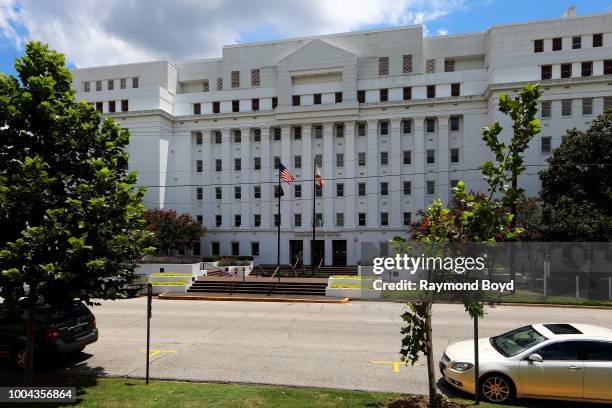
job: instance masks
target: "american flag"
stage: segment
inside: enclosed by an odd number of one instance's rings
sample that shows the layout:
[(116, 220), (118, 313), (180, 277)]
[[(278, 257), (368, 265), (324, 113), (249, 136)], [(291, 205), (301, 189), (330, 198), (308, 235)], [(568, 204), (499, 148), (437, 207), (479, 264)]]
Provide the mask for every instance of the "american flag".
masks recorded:
[(289, 171), (282, 163), (279, 163), (279, 170), (280, 178), (288, 184), (292, 184), (295, 180), (295, 178)]

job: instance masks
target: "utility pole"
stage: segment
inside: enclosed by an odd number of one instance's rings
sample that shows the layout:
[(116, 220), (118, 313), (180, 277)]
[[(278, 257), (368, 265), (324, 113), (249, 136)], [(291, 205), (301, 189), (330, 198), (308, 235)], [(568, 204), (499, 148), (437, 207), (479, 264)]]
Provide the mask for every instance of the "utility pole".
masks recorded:
[(315, 244), (316, 220), (316, 213), (315, 209), (316, 203), (316, 159), (313, 160), (313, 191), (312, 214), (312, 228), (311, 251), (311, 273), (313, 277), (315, 268), (314, 264), (315, 262), (314, 252)]

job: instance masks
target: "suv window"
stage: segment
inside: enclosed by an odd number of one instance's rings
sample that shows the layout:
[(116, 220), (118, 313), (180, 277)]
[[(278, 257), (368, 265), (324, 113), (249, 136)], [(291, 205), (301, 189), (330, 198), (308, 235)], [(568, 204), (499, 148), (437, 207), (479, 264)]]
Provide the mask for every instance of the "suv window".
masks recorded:
[(612, 342), (596, 341), (584, 341), (584, 361), (603, 361), (612, 362)]
[(579, 356), (582, 342), (578, 341), (560, 341), (541, 348), (537, 353), (541, 355), (544, 361), (569, 361), (580, 360)]

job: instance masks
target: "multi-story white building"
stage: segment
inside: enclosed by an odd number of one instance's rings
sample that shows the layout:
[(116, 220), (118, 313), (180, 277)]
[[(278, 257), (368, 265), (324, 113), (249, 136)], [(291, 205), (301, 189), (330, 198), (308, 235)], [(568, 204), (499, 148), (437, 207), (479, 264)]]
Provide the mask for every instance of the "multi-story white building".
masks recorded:
[(279, 179), (274, 161), (281, 161), (298, 180), (291, 186), (283, 185), (281, 232), (281, 263), (289, 263), (301, 251), (307, 265), (311, 260), (313, 161), (317, 161), (326, 184), (316, 202), (315, 217), (323, 223), (317, 229), (314, 262), (323, 257), (325, 264), (352, 264), (388, 249), (388, 240), (397, 235), (406, 237), (411, 219), (435, 197), (447, 201), (452, 184), (463, 179), (470, 189), (485, 189), (478, 167), (492, 156), (481, 140), (481, 127), (498, 119), (504, 127), (504, 137), (510, 137), (512, 129), (505, 117), (498, 112), (497, 97), (503, 92), (514, 95), (528, 82), (541, 82), (544, 93), (541, 106), (542, 130), (526, 153), (527, 170), (519, 182), (533, 196), (539, 189), (538, 173), (568, 127), (584, 128), (612, 102), (612, 13), (591, 16), (571, 17), (493, 27), (482, 33), (424, 37), (422, 26), (416, 26), (227, 46), (221, 58), (179, 62), (162, 61), (78, 69), (74, 71), (74, 85), (79, 97), (87, 100), (131, 132), (131, 167), (138, 171), (140, 184), (147, 186), (146, 205), (152, 208), (171, 208), (197, 216), (208, 229), (199, 248), (201, 255), (253, 255), (260, 263), (276, 263), (276, 216), (278, 209), (273, 190)]

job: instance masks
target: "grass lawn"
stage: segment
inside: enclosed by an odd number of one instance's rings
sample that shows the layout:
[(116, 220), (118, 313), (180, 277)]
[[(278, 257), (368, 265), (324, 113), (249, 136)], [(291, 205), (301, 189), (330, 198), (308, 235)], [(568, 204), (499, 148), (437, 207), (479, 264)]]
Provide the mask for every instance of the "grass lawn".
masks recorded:
[[(333, 389), (231, 384), (220, 384), (153, 381), (147, 386), (143, 380), (116, 378), (97, 378), (86, 386), (78, 388), (77, 406), (82, 407), (214, 407), (225, 408), (238, 407), (242, 408), (261, 407), (279, 408), (284, 407), (298, 408), (303, 407), (387, 407), (390, 402), (402, 397), (401, 394)], [(546, 401), (525, 401), (515, 405), (504, 405), (481, 403), (478, 407), (487, 408), (535, 407), (539, 408), (550, 407), (552, 403), (556, 408), (585, 407), (587, 405)], [(474, 406), (472, 400), (455, 396), (451, 400), (469, 407)]]

